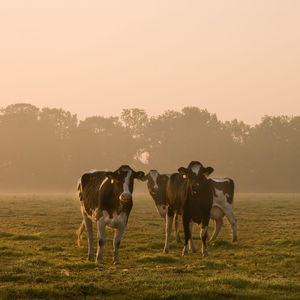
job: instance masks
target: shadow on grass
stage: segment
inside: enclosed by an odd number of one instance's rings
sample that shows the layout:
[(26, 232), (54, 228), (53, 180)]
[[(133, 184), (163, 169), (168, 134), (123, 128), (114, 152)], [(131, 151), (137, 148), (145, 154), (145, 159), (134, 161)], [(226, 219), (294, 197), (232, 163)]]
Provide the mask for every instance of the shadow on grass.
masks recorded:
[(14, 283), (16, 282), (23, 281), (27, 278), (29, 277), (27, 275), (26, 277), (23, 273), (22, 275), (18, 274), (12, 274), (6, 273), (4, 274), (0, 274), (0, 282), (10, 282)]
[(90, 262), (86, 261), (87, 262), (75, 263), (69, 263), (56, 265), (56, 268), (59, 269), (66, 269), (72, 271), (79, 271), (91, 269), (95, 269), (99, 268), (99, 265), (94, 262)]
[(59, 246), (49, 247), (44, 246), (39, 249), (42, 251), (56, 252), (60, 252), (64, 251), (64, 248), (63, 248)]
[(163, 263), (161, 264), (175, 263), (179, 261), (179, 260), (173, 257), (164, 255), (158, 255), (156, 256), (145, 256), (138, 259), (137, 258), (137, 262), (144, 263)]
[(13, 236), (15, 234), (4, 232), (0, 232), (0, 238), (8, 238)]
[(153, 249), (157, 250), (161, 250), (162, 251), (164, 247), (164, 243), (162, 242), (155, 242), (153, 243), (144, 245), (136, 247), (134, 248), (137, 250), (144, 251), (148, 251), (152, 249), (153, 251)]
[(250, 247), (239, 242), (230, 242), (223, 240), (214, 240), (216, 241), (209, 242), (209, 246), (212, 247), (216, 248), (229, 249), (245, 249)]
[(6, 238), (12, 240), (39, 240), (40, 238), (37, 234), (33, 235), (16, 234), (4, 232), (0, 232), (0, 238)]
[(27, 260), (24, 264), (24, 265), (29, 266), (47, 266), (45, 267), (49, 266), (52, 266), (53, 264), (45, 260), (37, 258), (38, 259)]
[(278, 239), (276, 240), (265, 240), (260, 242), (261, 245), (272, 246), (286, 245), (287, 246), (300, 246), (300, 239)]
[(18, 252), (13, 250), (6, 249), (4, 250), (0, 250), (0, 256), (3, 257), (14, 257), (21, 256), (21, 253)]
[(204, 264), (207, 268), (217, 270), (222, 270), (228, 268), (226, 264), (224, 263), (222, 263), (214, 261), (204, 261)]
[(23, 286), (11, 288), (11, 287), (4, 289), (0, 289), (0, 298), (3, 299), (52, 299), (57, 298), (62, 299), (83, 299), (87, 296), (100, 296), (109, 294), (111, 291), (107, 289), (103, 289), (94, 284), (77, 284), (79, 283), (71, 284), (65, 284), (51, 286), (47, 286), (39, 285), (35, 287), (29, 287)]
[(277, 290), (289, 292), (300, 292), (300, 285), (290, 283), (284, 284), (275, 283), (267, 281), (258, 281), (245, 279), (241, 278), (227, 277), (228, 278), (223, 278), (212, 280), (212, 283), (218, 285), (227, 285), (234, 288), (239, 289), (258, 289)]
[(149, 225), (147, 226), (151, 226), (158, 227), (162, 225), (160, 224), (151, 222), (147, 224)]
[(12, 235), (11, 240), (21, 241), (32, 240), (39, 240), (40, 238), (39, 236), (35, 235), (26, 235), (18, 234), (13, 236)]

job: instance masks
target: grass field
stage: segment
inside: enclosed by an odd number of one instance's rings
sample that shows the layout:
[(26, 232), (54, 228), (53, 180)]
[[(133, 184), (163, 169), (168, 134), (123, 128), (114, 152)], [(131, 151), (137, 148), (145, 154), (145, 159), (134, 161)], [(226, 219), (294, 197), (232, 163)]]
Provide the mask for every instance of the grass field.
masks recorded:
[[(77, 248), (75, 232), (81, 221), (81, 217), (78, 198), (74, 195), (46, 195), (0, 196), (0, 299), (7, 299), (63, 299), (206, 299), (300, 299), (300, 195), (292, 194), (237, 194), (235, 198), (235, 212), (238, 222), (238, 242), (232, 245), (230, 226), (226, 220), (217, 240), (208, 247), (209, 257), (202, 258), (200, 248), (199, 227), (195, 225), (193, 234), (198, 252), (181, 258), (182, 245), (176, 245), (173, 235), (169, 255), (162, 255), (164, 240), (164, 223), (155, 210), (154, 204), (148, 195), (135, 195), (133, 209), (121, 243), (120, 254), (122, 265), (113, 266), (112, 230), (107, 229), (107, 241), (104, 252), (104, 265), (99, 265), (87, 261), (87, 244), (85, 236), (82, 243), (85, 248)], [(209, 234), (212, 234), (213, 225), (211, 221)]]

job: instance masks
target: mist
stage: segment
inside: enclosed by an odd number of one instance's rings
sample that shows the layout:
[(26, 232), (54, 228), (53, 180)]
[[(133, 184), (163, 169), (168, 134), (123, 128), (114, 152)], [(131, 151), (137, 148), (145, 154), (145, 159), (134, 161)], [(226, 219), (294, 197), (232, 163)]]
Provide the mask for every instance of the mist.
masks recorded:
[(300, 169), (299, 155), (300, 151), (300, 116), (264, 116), (258, 124), (252, 126), (237, 120), (221, 122), (215, 114), (197, 107), (186, 107), (180, 111), (169, 110), (160, 115), (149, 117), (143, 109), (123, 109), (120, 116), (108, 117), (97, 115), (78, 120), (76, 115), (61, 109), (40, 108), (30, 104), (20, 103), (2, 107), (0, 115), (0, 192), (75, 192), (78, 178), (85, 172), (92, 170), (114, 170), (126, 163), (136, 170), (147, 172), (151, 169), (156, 169), (161, 173), (175, 173), (179, 167), (188, 165), (191, 160), (199, 160), (204, 166), (212, 166), (215, 170), (211, 177), (231, 177), (236, 183), (236, 190), (242, 192), (300, 192), (298, 176)]

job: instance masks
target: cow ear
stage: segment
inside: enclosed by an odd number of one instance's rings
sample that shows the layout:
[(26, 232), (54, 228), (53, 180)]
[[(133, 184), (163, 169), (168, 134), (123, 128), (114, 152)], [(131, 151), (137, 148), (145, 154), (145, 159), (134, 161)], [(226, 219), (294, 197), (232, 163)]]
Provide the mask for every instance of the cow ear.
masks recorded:
[(207, 167), (206, 169), (205, 167), (204, 174), (204, 175), (208, 176), (215, 170), (211, 167)]
[(137, 171), (139, 172), (135, 172), (134, 177), (140, 180), (141, 180), (145, 177), (145, 173), (141, 171)]
[(106, 176), (110, 179), (114, 179), (113, 174), (114, 176), (113, 172), (106, 172)]
[(148, 179), (149, 173), (145, 175), (141, 178), (139, 179), (144, 182), (145, 181)]
[(169, 178), (169, 177), (165, 175), (162, 177), (163, 181), (167, 182)]
[(106, 172), (106, 176), (110, 179), (111, 183), (112, 184), (113, 184), (115, 180), (114, 173), (112, 172)]
[(188, 170), (187, 168), (181, 167), (178, 169), (178, 172), (184, 177), (182, 178), (187, 178)]

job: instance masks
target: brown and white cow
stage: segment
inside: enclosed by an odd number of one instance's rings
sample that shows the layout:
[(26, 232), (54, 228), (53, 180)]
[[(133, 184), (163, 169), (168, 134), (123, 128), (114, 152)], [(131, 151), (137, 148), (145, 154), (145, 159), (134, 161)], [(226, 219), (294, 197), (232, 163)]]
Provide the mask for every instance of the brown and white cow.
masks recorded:
[[(234, 184), (233, 180), (229, 178), (209, 178), (209, 183), (213, 192), (213, 204), (210, 216), (215, 222), (215, 229), (210, 241), (215, 240), (221, 229), (223, 222), (223, 217), (226, 216), (231, 226), (232, 230), (232, 240), (237, 242), (237, 231), (236, 218), (233, 211)], [(189, 167), (197, 173), (199, 168), (203, 168), (203, 166), (200, 162), (194, 161), (190, 163)], [(193, 244), (193, 241), (190, 242)]]
[[(142, 181), (146, 181), (147, 179), (147, 184), (148, 190), (151, 196), (154, 201), (157, 211), (160, 216), (166, 220), (166, 190), (168, 179), (170, 178), (171, 174), (161, 174), (156, 170), (150, 170), (148, 174), (143, 177)], [(174, 219), (173, 221), (175, 229), (176, 242), (179, 243), (180, 241), (179, 228), (179, 224), (178, 215), (174, 213)]]
[(182, 215), (183, 226), (184, 228), (184, 238), (185, 236), (184, 247), (182, 253), (183, 256), (188, 253), (188, 243), (191, 238), (191, 224), (194, 222), (202, 225), (201, 234), (200, 234), (202, 242), (202, 254), (207, 256), (206, 242), (207, 234), (207, 230), (210, 218), (210, 213), (213, 201), (213, 194), (208, 180), (206, 176), (213, 172), (213, 168), (209, 167), (193, 167), (192, 161), (188, 168), (182, 167), (178, 169), (179, 173), (172, 174), (168, 181), (167, 186), (166, 198), (167, 200), (166, 225), (166, 237), (164, 249), (165, 254), (169, 252), (169, 244), (171, 232), (172, 220), (175, 213)]
[[(229, 178), (210, 178), (209, 180), (214, 192), (213, 203), (211, 211), (211, 217), (215, 222), (215, 229), (210, 241), (214, 241), (217, 237), (223, 224), (223, 217), (226, 216), (232, 228), (233, 241), (237, 241), (236, 219), (233, 212), (234, 181)], [(143, 177), (142, 181), (147, 181), (147, 185), (149, 193), (153, 199), (157, 210), (160, 216), (166, 220), (166, 189), (168, 178), (170, 178), (171, 174), (161, 174), (156, 170), (150, 170), (148, 174)], [(174, 214), (174, 218), (173, 222), (175, 229), (176, 241), (180, 243), (179, 224), (179, 219), (177, 214)], [(192, 252), (195, 252), (195, 249), (192, 237), (189, 242), (189, 247)], [(190, 225), (192, 233), (193, 222), (191, 223)]]
[[(121, 238), (127, 224), (129, 215), (133, 205), (132, 198), (133, 187), (135, 178), (140, 179), (144, 176), (144, 172), (136, 172), (126, 165), (123, 165), (114, 172), (105, 172), (101, 171), (83, 174), (78, 187), (81, 204), (81, 210), (83, 217), (83, 222), (87, 232), (88, 244), (88, 260), (94, 260), (93, 247), (93, 239), (92, 222), (96, 222), (99, 242), (96, 258), (96, 263), (102, 263), (103, 259), (103, 248), (106, 241), (106, 234), (105, 229), (106, 225), (115, 229), (113, 242), (114, 252), (113, 262), (116, 264), (120, 263), (118, 252)], [(83, 223), (78, 231), (82, 235)], [(80, 240), (80, 235), (77, 239)]]

